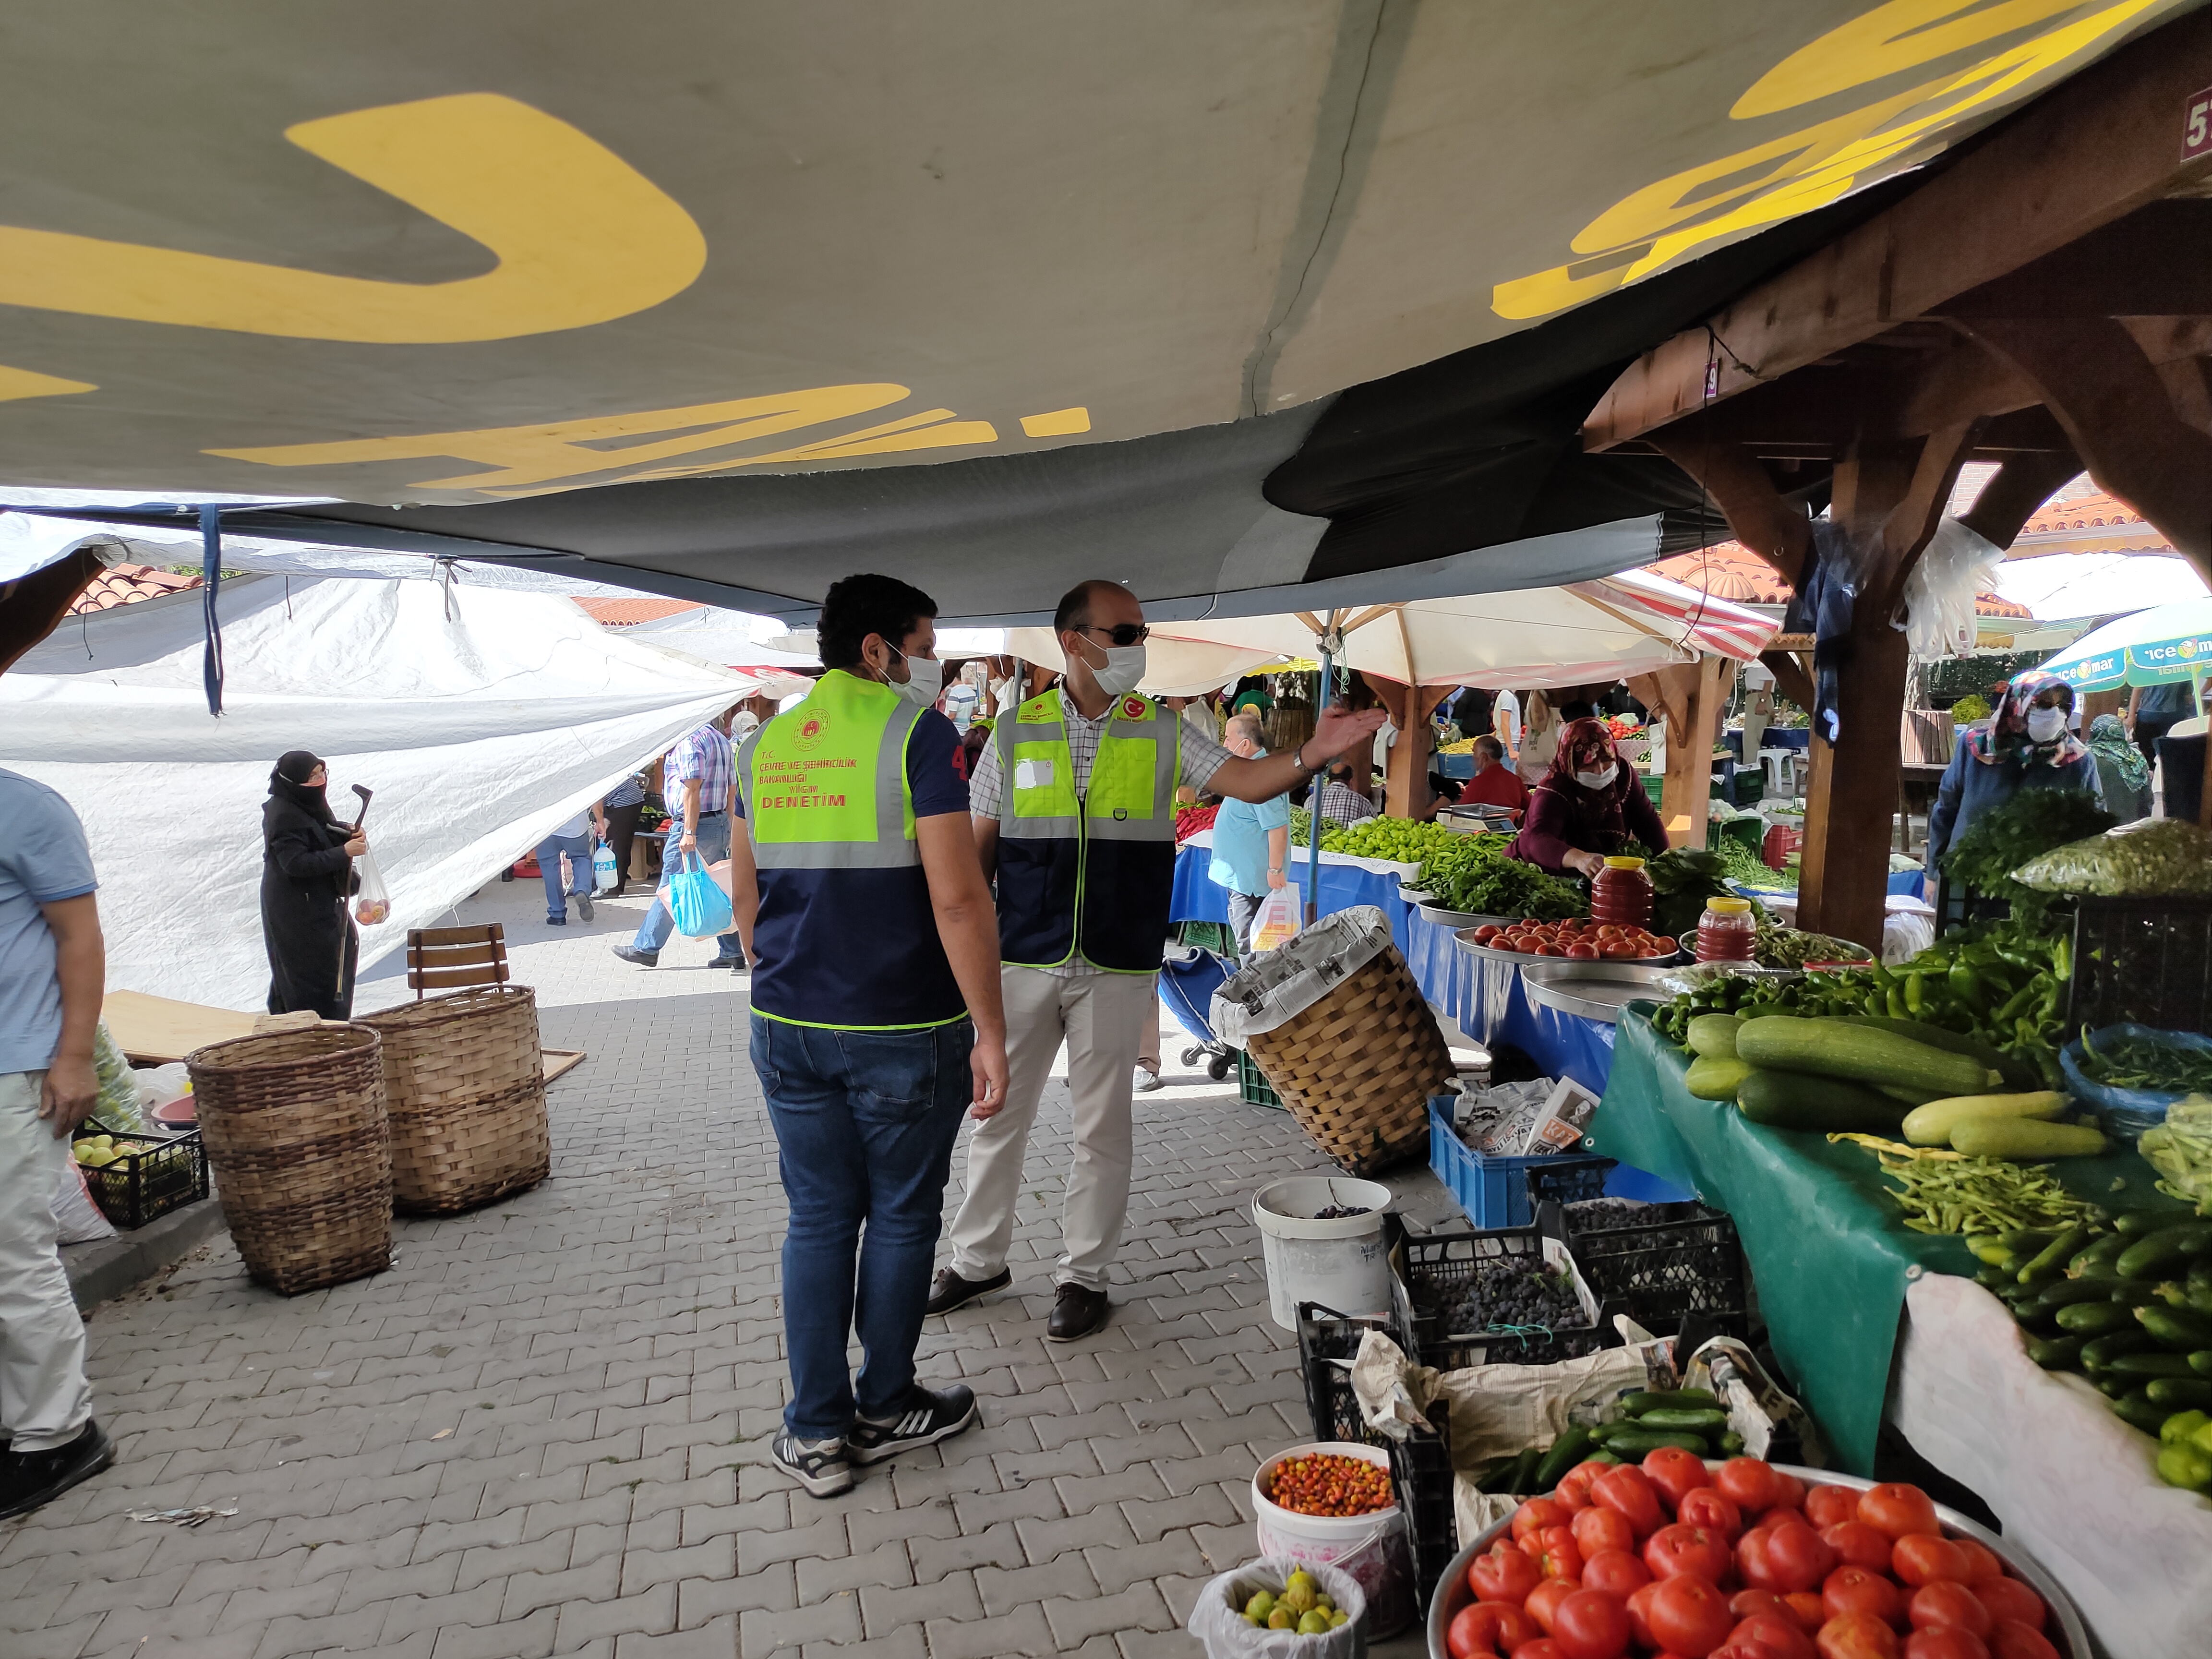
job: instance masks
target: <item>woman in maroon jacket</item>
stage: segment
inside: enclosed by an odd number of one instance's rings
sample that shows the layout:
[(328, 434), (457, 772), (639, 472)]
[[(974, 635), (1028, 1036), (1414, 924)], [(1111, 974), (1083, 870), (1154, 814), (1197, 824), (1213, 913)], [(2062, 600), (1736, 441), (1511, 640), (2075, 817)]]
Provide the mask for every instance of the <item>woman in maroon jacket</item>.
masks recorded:
[(1668, 847), (1666, 832), (1636, 773), (1619, 761), (1609, 732), (1601, 720), (1586, 719), (1572, 721), (1562, 733), (1552, 767), (1532, 791), (1524, 823), (1509, 851), (1553, 874), (1573, 873), (1594, 877), (1606, 858), (1632, 841), (1657, 852)]

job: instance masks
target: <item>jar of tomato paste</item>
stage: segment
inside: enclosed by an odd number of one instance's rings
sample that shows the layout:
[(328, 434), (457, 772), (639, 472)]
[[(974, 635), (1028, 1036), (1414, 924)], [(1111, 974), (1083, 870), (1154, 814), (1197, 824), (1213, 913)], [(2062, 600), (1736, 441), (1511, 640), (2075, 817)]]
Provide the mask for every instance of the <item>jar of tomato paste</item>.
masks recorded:
[(1654, 886), (1640, 857), (1608, 856), (1593, 881), (1591, 908), (1593, 920), (1600, 925), (1649, 927), (1653, 915)]
[(1753, 958), (1757, 924), (1748, 899), (1734, 896), (1717, 896), (1709, 900), (1698, 923), (1695, 956), (1697, 962), (1748, 962)]

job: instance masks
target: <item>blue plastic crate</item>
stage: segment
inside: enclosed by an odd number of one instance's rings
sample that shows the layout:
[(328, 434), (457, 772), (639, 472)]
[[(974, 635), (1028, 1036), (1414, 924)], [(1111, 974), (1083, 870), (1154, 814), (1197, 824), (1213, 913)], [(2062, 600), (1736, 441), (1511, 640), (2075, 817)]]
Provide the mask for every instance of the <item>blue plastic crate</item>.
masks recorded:
[(1474, 1151), (1461, 1140), (1452, 1126), (1451, 1104), (1455, 1096), (1432, 1097), (1429, 1103), (1431, 1166), (1480, 1231), (1528, 1226), (1533, 1221), (1532, 1178), (1543, 1187), (1542, 1198), (1565, 1203), (1601, 1196), (1606, 1173), (1614, 1166), (1612, 1159), (1597, 1156), (1565, 1153), (1530, 1157), (1492, 1156)]

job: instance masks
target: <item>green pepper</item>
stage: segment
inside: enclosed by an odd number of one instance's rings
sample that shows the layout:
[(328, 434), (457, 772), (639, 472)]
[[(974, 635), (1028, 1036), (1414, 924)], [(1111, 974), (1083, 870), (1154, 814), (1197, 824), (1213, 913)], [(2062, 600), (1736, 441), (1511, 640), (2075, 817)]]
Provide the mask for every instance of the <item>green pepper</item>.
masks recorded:
[(2170, 1444), (2163, 1446), (2157, 1457), (2157, 1474), (2166, 1485), (2193, 1492), (2203, 1492), (2212, 1487), (2212, 1456), (2189, 1444)]
[(1924, 976), (1919, 972), (1911, 972), (1905, 975), (1905, 1002), (1910, 1016), (1917, 1018), (1924, 1010)]
[(1980, 977), (1970, 963), (1963, 959), (1951, 965), (1946, 977), (1948, 988), (1978, 1014), (1984, 1011), (1984, 991)]
[(1911, 1015), (1899, 988), (1892, 987), (1886, 992), (1886, 1005), (1889, 1017), (1895, 1018), (1909, 1018)]
[(2169, 1445), (2185, 1443), (2200, 1429), (2212, 1423), (2212, 1416), (2202, 1410), (2191, 1410), (2178, 1413), (2169, 1418), (2161, 1427), (2160, 1438), (2162, 1444)]

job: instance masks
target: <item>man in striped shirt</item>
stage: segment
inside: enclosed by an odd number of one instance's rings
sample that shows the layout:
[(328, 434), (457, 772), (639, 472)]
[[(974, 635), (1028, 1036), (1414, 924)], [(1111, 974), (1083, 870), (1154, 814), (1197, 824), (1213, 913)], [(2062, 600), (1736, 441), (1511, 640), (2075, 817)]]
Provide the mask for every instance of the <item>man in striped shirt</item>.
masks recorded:
[[(664, 850), (664, 872), (671, 874), (681, 866), (683, 854), (695, 854), (707, 866), (729, 859), (730, 819), (735, 775), (732, 746), (726, 733), (729, 722), (743, 708), (738, 704), (688, 733), (668, 754), (664, 763), (662, 795), (670, 808), (672, 825), (680, 819), (681, 830)], [(674, 927), (673, 918), (664, 901), (657, 896), (632, 943), (612, 947), (618, 958), (642, 966), (653, 966)], [(745, 961), (735, 931), (721, 935), (712, 966), (742, 971)]]

